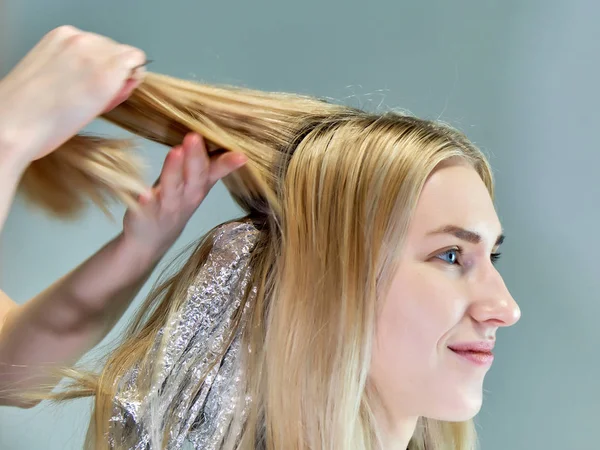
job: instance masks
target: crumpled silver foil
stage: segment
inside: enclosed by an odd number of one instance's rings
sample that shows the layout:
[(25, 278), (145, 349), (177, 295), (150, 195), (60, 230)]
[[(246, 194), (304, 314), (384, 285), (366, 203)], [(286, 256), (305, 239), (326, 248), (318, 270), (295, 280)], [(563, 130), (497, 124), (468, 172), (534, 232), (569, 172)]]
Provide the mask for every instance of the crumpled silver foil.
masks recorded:
[[(235, 313), (240, 307), (250, 280), (249, 264), (251, 253), (257, 241), (259, 231), (249, 223), (235, 222), (221, 226), (216, 235), (213, 248), (206, 262), (187, 292), (187, 297), (182, 306), (161, 331), (145, 361), (130, 371), (120, 384), (115, 400), (108, 439), (112, 448), (140, 450), (174, 450), (186, 448), (209, 450), (221, 448), (224, 437), (233, 426), (235, 436), (245, 417), (247, 402), (240, 358), (241, 336), (244, 326), (238, 326), (232, 340), (231, 331)], [(168, 419), (172, 423), (165, 432)], [(248, 303), (241, 310), (247, 312)]]

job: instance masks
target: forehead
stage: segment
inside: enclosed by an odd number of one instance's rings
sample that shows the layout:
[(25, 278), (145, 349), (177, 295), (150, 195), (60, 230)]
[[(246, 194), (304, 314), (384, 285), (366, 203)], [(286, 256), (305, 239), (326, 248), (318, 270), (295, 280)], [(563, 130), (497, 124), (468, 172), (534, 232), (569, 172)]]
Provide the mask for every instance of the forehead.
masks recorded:
[(471, 230), (480, 234), (485, 240), (495, 241), (502, 230), (493, 202), (485, 185), (473, 167), (463, 163), (444, 166), (434, 171), (425, 184), (416, 207), (409, 231), (409, 238), (424, 235), (434, 230), (447, 225), (451, 225)]

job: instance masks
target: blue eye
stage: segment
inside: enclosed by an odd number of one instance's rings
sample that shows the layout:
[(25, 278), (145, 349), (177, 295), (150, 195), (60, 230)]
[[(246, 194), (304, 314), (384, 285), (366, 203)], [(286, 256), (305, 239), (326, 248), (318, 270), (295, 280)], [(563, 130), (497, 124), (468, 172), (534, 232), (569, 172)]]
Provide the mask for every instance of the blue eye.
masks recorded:
[(444, 252), (437, 256), (440, 259), (448, 263), (449, 264), (453, 265), (457, 264), (458, 260), (458, 258), (461, 252), (460, 249), (450, 249)]

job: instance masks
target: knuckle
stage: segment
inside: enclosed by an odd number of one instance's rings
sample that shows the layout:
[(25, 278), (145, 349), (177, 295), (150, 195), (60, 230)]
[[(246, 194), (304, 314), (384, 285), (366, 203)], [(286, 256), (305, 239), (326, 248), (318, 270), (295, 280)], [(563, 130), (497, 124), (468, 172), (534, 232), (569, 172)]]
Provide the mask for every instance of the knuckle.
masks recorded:
[(63, 40), (68, 38), (74, 35), (81, 33), (80, 30), (70, 25), (64, 25), (57, 27), (52, 30), (46, 34), (46, 38), (53, 40)]
[(79, 51), (87, 42), (89, 38), (87, 34), (82, 32), (76, 32), (68, 35), (63, 38), (63, 44), (66, 49)]
[(62, 39), (62, 50), (69, 56), (72, 66), (76, 70), (83, 70), (94, 75), (90, 79), (93, 87), (99, 86), (103, 86), (105, 81), (111, 81), (107, 79), (108, 66), (107, 68), (107, 60), (113, 48), (118, 45), (104, 38), (77, 30)]

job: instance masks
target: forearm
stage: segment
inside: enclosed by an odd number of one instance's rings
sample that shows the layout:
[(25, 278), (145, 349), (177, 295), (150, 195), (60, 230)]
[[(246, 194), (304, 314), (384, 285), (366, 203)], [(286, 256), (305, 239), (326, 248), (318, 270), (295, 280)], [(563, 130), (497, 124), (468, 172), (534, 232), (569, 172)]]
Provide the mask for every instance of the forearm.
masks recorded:
[(52, 367), (63, 367), (72, 365), (103, 339), (121, 317), (146, 281), (157, 262), (129, 248), (123, 237), (119, 236), (72, 272), (23, 305), (11, 309), (0, 332), (0, 403), (15, 403), (8, 398), (2, 399), (3, 388), (17, 386), (21, 390), (44, 385), (53, 386), (59, 381), (47, 371)]

